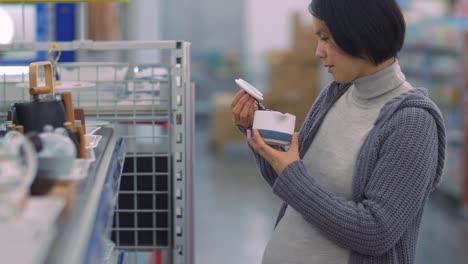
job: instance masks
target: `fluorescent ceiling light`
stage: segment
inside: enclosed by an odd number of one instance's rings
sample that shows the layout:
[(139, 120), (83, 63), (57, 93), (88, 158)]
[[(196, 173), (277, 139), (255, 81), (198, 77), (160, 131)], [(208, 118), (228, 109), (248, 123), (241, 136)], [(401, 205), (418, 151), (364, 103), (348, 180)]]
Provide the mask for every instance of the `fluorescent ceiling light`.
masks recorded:
[(7, 44), (11, 43), (12, 40), (14, 35), (14, 27), (12, 19), (8, 13), (2, 8), (0, 8), (0, 44)]

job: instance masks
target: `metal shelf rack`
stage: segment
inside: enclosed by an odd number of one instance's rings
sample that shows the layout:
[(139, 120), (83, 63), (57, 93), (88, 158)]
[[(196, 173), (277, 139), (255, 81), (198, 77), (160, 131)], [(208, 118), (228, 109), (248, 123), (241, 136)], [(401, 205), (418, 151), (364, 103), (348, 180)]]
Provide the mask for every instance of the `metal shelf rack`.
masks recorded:
[[(85, 110), (86, 125), (108, 125), (113, 127), (117, 136), (123, 138), (127, 149), (117, 205), (115, 209), (112, 238), (118, 248), (127, 252), (157, 252), (161, 263), (189, 264), (194, 262), (193, 240), (193, 168), (194, 110), (194, 86), (190, 78), (190, 43), (181, 41), (115, 41), (109, 42), (73, 41), (52, 43), (17, 43), (6, 45), (0, 45), (0, 56), (5, 52), (17, 52), (48, 51), (54, 43), (63, 51), (73, 51), (80, 60), (87, 57), (87, 62), (60, 63), (56, 65), (58, 82), (76, 83), (70, 87), (56, 90), (56, 94), (66, 90), (72, 92), (74, 106)], [(20, 86), (28, 81), (27, 65), (20, 65), (10, 68), (2, 67), (0, 62), (0, 120), (6, 120), (6, 114), (13, 103), (22, 100), (28, 100), (27, 90)], [(92, 61), (102, 52), (113, 52), (119, 58), (114, 62)], [(146, 59), (157, 63), (145, 63), (137, 60), (137, 54), (143, 54), (149, 53)], [(86, 88), (87, 83), (96, 84)]]

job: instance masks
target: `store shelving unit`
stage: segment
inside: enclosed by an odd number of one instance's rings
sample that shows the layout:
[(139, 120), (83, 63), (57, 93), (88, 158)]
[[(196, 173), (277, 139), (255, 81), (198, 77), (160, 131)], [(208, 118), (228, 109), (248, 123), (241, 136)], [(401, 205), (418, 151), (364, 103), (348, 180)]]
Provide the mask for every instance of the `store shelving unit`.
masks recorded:
[[(190, 43), (179, 41), (122, 41), (110, 42), (74, 41), (56, 43), (61, 51), (74, 51), (78, 58), (88, 58), (89, 62), (58, 63), (56, 67), (59, 81), (77, 83), (77, 86), (63, 89), (72, 91), (74, 106), (84, 109), (88, 125), (103, 125), (113, 127), (116, 137), (122, 138), (126, 147), (125, 164), (122, 170), (119, 195), (111, 230), (98, 230), (91, 233), (90, 238), (99, 239), (100, 234), (108, 234), (115, 243), (117, 248), (126, 252), (154, 252), (162, 264), (189, 264), (194, 262), (193, 243), (193, 155), (194, 119), (194, 87), (190, 77)], [(18, 83), (27, 83), (27, 65), (18, 65), (19, 67), (9, 69), (10, 73), (6, 74), (0, 67), (0, 120), (5, 120), (8, 109), (15, 101), (28, 100), (27, 89), (20, 88)], [(16, 43), (8, 45), (0, 45), (1, 52), (36, 51), (48, 51), (54, 43)], [(109, 51), (117, 52), (121, 60), (117, 62), (100, 62), (92, 61), (96, 54)], [(146, 51), (154, 56), (155, 63), (142, 63), (134, 59)], [(78, 257), (86, 263), (100, 263), (98, 259), (89, 255)], [(88, 245), (94, 256), (97, 250), (92, 246), (95, 240), (91, 239)], [(79, 83), (91, 83), (96, 85), (90, 87), (80, 87)]]
[[(468, 69), (468, 30), (466, 30), (463, 35), (463, 53), (462, 60), (463, 62), (462, 69), (465, 74), (463, 76), (463, 91), (464, 95), (463, 100), (463, 111), (464, 115), (463, 124), (464, 129), (463, 130), (463, 141), (468, 143), (468, 101), (466, 96), (468, 95), (468, 73), (467, 75)], [(468, 144), (464, 144), (463, 156), (464, 172), (463, 176), (465, 180), (463, 184), (463, 188), (464, 192), (463, 202), (465, 214), (468, 218), (468, 168), (466, 168), (468, 161)]]
[(468, 169), (465, 168), (466, 150), (464, 134), (468, 133), (468, 125), (464, 124), (467, 113), (465, 100), (467, 88), (466, 71), (468, 64), (466, 57), (468, 50), (468, 40), (466, 36), (468, 29), (468, 24), (460, 20), (442, 18), (424, 21), (408, 26), (408, 35), (406, 43), (399, 57), (400, 63), (408, 81), (414, 86), (425, 87), (428, 91), (431, 98), (441, 109), (445, 121), (447, 136), (446, 165), (444, 171), (443, 180), (439, 189), (459, 201), (465, 200), (465, 206), (468, 205)]

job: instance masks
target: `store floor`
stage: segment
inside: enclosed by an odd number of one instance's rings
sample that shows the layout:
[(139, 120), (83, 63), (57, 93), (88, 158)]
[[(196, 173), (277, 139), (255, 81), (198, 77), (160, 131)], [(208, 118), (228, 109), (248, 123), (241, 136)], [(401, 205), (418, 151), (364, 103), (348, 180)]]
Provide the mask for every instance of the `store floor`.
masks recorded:
[[(195, 188), (195, 252), (196, 264), (255, 264), (260, 263), (264, 248), (273, 231), (274, 221), (281, 202), (271, 191), (261, 177), (245, 144), (231, 143), (224, 145), (218, 153), (210, 152), (209, 141), (211, 135), (209, 118), (205, 116), (197, 116), (196, 129)], [(417, 264), (461, 264), (468, 263), (468, 256), (464, 256), (468, 250), (468, 219), (463, 220), (453, 200), (448, 199), (444, 194), (434, 193), (430, 199), (425, 211), (420, 235)]]

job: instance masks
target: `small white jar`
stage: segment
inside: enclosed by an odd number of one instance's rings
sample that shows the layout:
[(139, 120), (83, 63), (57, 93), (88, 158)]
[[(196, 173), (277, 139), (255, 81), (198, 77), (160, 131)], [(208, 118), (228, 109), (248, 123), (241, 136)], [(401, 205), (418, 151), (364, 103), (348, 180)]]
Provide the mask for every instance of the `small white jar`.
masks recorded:
[(290, 144), (295, 127), (296, 116), (286, 113), (284, 114), (277, 111), (259, 110), (255, 112), (253, 124), (253, 129), (258, 129), (262, 137), (267, 144), (272, 145), (277, 145), (286, 146)]

